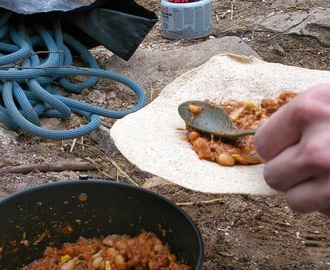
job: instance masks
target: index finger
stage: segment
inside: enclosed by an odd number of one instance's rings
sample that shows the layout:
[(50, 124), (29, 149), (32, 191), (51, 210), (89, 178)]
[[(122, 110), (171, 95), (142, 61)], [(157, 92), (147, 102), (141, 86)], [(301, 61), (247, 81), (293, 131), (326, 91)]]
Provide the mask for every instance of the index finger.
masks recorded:
[(292, 114), (294, 114), (293, 109), (287, 107), (283, 107), (273, 115), (259, 127), (254, 137), (254, 145), (257, 152), (261, 159), (266, 162), (271, 159), (277, 155), (286, 148), (299, 142), (300, 138), (302, 134), (302, 127), (293, 125), (294, 123)]
[(324, 112), (324, 109), (328, 109), (328, 104), (326, 107), (324, 104), (329, 97), (330, 85), (321, 85), (310, 89), (300, 94), (272, 115), (264, 124), (260, 126), (254, 137), (254, 144), (256, 150), (263, 161), (267, 161), (278, 155), (282, 150), (299, 142), (305, 127), (312, 122), (321, 121), (324, 116), (329, 114)]

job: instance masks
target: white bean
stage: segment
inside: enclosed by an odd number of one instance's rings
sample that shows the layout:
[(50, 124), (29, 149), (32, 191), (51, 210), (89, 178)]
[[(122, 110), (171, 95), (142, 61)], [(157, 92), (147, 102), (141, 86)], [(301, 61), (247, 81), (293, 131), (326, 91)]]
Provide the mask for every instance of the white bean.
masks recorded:
[(75, 260), (73, 259), (69, 260), (68, 262), (64, 263), (63, 264), (59, 266), (59, 270), (73, 270), (75, 265)]
[(113, 246), (115, 242), (113, 238), (110, 236), (108, 236), (104, 238), (102, 242), (104, 244), (108, 246)]
[(99, 269), (102, 261), (103, 261), (103, 258), (101, 257), (97, 257), (93, 260), (92, 264), (93, 268)]
[(116, 255), (114, 258), (114, 260), (115, 264), (118, 269), (125, 269), (126, 267), (124, 259), (121, 255)]

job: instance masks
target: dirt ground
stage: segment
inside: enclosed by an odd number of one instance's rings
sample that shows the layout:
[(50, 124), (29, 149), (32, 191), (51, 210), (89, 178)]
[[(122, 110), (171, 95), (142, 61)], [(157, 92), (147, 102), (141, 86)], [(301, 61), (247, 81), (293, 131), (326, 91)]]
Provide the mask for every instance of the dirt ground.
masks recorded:
[[(0, 168), (4, 169), (16, 165), (54, 161), (68, 162), (77, 159), (82, 159), (97, 165), (97, 170), (84, 171), (44, 172), (34, 171), (27, 174), (0, 172), (0, 198), (13, 192), (30, 186), (47, 182), (69, 179), (76, 179), (81, 174), (88, 174), (91, 178), (108, 179), (129, 183), (133, 181), (162, 195), (179, 204), (192, 218), (198, 226), (203, 236), (205, 248), (205, 257), (203, 269), (233, 269), (250, 270), (261, 269), (265, 270), (286, 269), (330, 269), (330, 220), (318, 213), (303, 215), (290, 210), (281, 196), (268, 197), (258, 196), (214, 194), (205, 194), (191, 191), (172, 184), (148, 184), (153, 176), (140, 170), (130, 163), (119, 153), (112, 157), (107, 156), (99, 145), (89, 136), (74, 141), (50, 141), (33, 137), (21, 131), (15, 141), (5, 147), (0, 144)], [(261, 28), (257, 19), (275, 11), (289, 12), (300, 9), (307, 10), (315, 6), (330, 7), (329, 1), (262, 1), (256, 0), (244, 1), (214, 0), (213, 5), (213, 38), (228, 36), (239, 36), (267, 61), (315, 69), (330, 70), (329, 62), (330, 50), (311, 38), (271, 32)], [(206, 41), (209, 37), (195, 41), (183, 40), (166, 40), (161, 35), (161, 26), (158, 22), (140, 46), (157, 50), (171, 49)], [(136, 1), (160, 16), (160, 1), (148, 0)], [(115, 95), (115, 104), (130, 104), (129, 96)], [(148, 102), (155, 98), (157, 93), (146, 89), (148, 96)], [(76, 96), (89, 102), (93, 102), (88, 93)], [(103, 125), (110, 127), (114, 121), (103, 119)], [(99, 56), (100, 62), (107, 60)], [(101, 83), (100, 89), (107, 86)]]

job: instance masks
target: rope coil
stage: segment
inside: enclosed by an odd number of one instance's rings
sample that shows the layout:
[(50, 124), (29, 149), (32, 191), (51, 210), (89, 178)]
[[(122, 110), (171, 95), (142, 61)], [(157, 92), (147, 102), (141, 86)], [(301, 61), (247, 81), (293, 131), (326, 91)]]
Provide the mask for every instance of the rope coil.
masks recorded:
[[(3, 107), (0, 103), (0, 122), (12, 130), (22, 129), (36, 136), (48, 139), (59, 140), (71, 139), (81, 137), (90, 133), (100, 125), (100, 116), (119, 119), (142, 108), (146, 103), (146, 97), (142, 88), (133, 81), (117, 73), (100, 69), (96, 60), (84, 45), (69, 35), (62, 32), (59, 19), (52, 18), (52, 29), (48, 30), (38, 23), (26, 21), (22, 15), (14, 15), (9, 11), (1, 10), (0, 16), (0, 91), (2, 95)], [(130, 88), (137, 95), (137, 103), (133, 108), (121, 111), (109, 110), (66, 97), (62, 96), (53, 86), (56, 81), (62, 88), (71, 93), (77, 93), (96, 84), (100, 77), (116, 81)], [(41, 117), (55, 117), (65, 119), (70, 118), (72, 111), (86, 118), (89, 122), (84, 126), (70, 130), (53, 130), (42, 128), (40, 122)], [(72, 67), (72, 57), (69, 47), (79, 53), (86, 61), (89, 67)], [(88, 76), (85, 81), (78, 83), (71, 83), (66, 77), (76, 75)], [(34, 49), (41, 47), (47, 49), (47, 57), (41, 59)]]

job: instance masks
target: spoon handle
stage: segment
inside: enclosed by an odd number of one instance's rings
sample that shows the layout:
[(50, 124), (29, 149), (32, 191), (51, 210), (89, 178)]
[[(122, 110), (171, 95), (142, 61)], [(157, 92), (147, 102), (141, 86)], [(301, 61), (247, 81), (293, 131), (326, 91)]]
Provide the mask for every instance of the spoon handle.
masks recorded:
[(242, 130), (240, 133), (240, 134), (245, 135), (254, 135), (256, 133), (257, 129), (252, 129), (248, 130)]
[(223, 135), (223, 137), (232, 138), (236, 138), (249, 135), (254, 135), (256, 133), (257, 129), (251, 129), (249, 130), (238, 130), (235, 132), (226, 134), (226, 136)]

